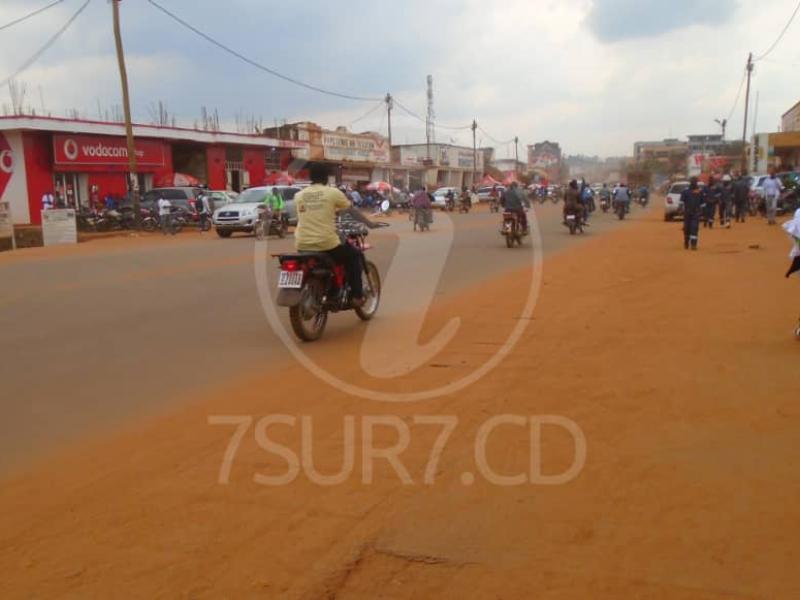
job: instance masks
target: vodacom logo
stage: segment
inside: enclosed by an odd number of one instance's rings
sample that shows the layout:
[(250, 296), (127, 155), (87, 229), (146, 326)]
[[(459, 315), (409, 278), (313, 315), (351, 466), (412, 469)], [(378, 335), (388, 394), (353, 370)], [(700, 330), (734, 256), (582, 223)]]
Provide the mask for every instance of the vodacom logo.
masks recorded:
[[(380, 267), (382, 280), (381, 303), (376, 318), (362, 325), (353, 318), (353, 326), (364, 326), (355, 360), (363, 376), (330, 372), (307, 352), (281, 320), (272, 289), (277, 283), (268, 275), (277, 271), (268, 240), (255, 243), (254, 262), (256, 284), (264, 313), (273, 330), (297, 361), (318, 378), (349, 395), (385, 402), (408, 402), (424, 400), (455, 393), (478, 381), (506, 358), (525, 332), (538, 299), (542, 278), (542, 241), (535, 212), (531, 210), (529, 214), (531, 234), (522, 248), (512, 250), (531, 267), (530, 284), (520, 301), (521, 307), (516, 315), (505, 315), (510, 326), (505, 338), (492, 345), (494, 351), (456, 378), (447, 377), (423, 390), (414, 377), (416, 371), (434, 364), (437, 357), (458, 343), (456, 338), (468, 324), (460, 316), (452, 315), (439, 325), (438, 332), (424, 331), (427, 316), (440, 298), (440, 284), (444, 278), (450, 281), (463, 273), (449, 264), (453, 255), (463, 249), (454, 246), (455, 239), (474, 235), (477, 226), (500, 247), (504, 247), (503, 240), (496, 232), (496, 222), (479, 213), (464, 219), (454, 219), (445, 213), (436, 213), (433, 230), (424, 234), (414, 233), (408, 219), (394, 220), (386, 235), (395, 238), (396, 245), (389, 264)], [(367, 387), (355, 380), (389, 381), (397, 391)], [(313, 344), (313, 355), (322, 356), (317, 350), (326, 342), (324, 338)]]
[(0, 151), (0, 170), (4, 173), (8, 174), (12, 174), (14, 169), (14, 161), (13, 152), (8, 149)]
[(64, 153), (67, 159), (72, 160), (76, 160), (78, 156), (78, 143), (73, 139), (69, 138), (64, 142), (63, 149)]

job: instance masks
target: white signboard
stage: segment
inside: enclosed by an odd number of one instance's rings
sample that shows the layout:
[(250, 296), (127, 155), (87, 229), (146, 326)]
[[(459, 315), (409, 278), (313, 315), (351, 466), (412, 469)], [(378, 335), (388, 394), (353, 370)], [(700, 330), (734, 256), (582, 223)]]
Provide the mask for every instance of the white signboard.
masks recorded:
[(45, 246), (49, 246), (63, 244), (73, 244), (77, 243), (77, 229), (75, 209), (53, 209), (41, 211), (43, 239)]
[(390, 163), (390, 151), (387, 139), (374, 136), (339, 133), (324, 133), (322, 138), (324, 158), (328, 160), (377, 163)]

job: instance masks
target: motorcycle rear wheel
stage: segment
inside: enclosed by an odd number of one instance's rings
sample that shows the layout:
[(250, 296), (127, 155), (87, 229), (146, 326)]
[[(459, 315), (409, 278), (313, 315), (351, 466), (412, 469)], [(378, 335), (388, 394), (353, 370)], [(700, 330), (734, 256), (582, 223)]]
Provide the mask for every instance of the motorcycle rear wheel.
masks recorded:
[(362, 280), (364, 280), (365, 302), (363, 306), (355, 309), (357, 316), (363, 321), (368, 321), (372, 319), (376, 313), (380, 304), (381, 290), (381, 283), (379, 271), (374, 263), (366, 261), (366, 272), (362, 276)]
[(267, 237), (265, 229), (266, 229), (263, 221), (260, 220), (255, 223), (254, 228), (254, 234), (255, 238), (259, 241), (263, 241)]
[(514, 244), (514, 239), (513, 234), (509, 233), (508, 232), (505, 236), (507, 247), (508, 248), (513, 248)]
[(322, 335), (327, 324), (328, 312), (321, 307), (322, 287), (320, 281), (312, 279), (301, 291), (300, 301), (294, 306), (290, 307), (289, 311), (292, 328), (295, 334), (301, 341), (308, 342), (317, 341)]

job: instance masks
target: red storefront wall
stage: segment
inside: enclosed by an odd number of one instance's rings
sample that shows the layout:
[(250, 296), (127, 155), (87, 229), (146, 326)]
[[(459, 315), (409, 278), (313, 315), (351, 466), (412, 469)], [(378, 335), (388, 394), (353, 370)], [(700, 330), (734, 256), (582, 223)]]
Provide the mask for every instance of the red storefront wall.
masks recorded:
[(31, 223), (37, 225), (41, 225), (41, 211), (42, 207), (41, 198), (46, 193), (52, 193), (54, 188), (51, 135), (49, 133), (27, 132), (22, 135), (28, 194), (28, 201)]
[(226, 172), (225, 167), (226, 155), (224, 146), (209, 146), (206, 148), (208, 187), (212, 190), (226, 190)]
[(250, 186), (259, 186), (264, 184), (266, 176), (266, 158), (264, 149), (245, 149), (243, 152), (243, 161), (245, 170), (249, 173)]

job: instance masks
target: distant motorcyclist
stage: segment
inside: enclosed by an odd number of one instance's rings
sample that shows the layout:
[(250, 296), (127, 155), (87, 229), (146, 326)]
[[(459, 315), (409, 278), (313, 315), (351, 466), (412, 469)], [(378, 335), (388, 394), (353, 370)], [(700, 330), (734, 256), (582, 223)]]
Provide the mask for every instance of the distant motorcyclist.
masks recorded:
[(629, 209), (631, 198), (631, 193), (626, 183), (621, 182), (615, 191), (614, 196), (614, 203), (615, 211), (620, 205), (624, 209), (626, 213), (630, 210)]
[(641, 206), (645, 207), (648, 203), (649, 197), (649, 191), (647, 186), (641, 186), (639, 190), (639, 198)]
[(505, 211), (516, 214), (522, 227), (523, 234), (528, 234), (528, 223), (527, 216), (525, 212), (525, 208), (530, 208), (529, 200), (525, 196), (520, 190), (518, 182), (514, 181), (510, 186), (502, 195), (501, 203)]
[(582, 220), (584, 211), (581, 201), (579, 188), (576, 180), (571, 180), (565, 192), (564, 199), (564, 206), (563, 210), (564, 220), (565, 224), (567, 215), (575, 215)]
[(722, 193), (722, 187), (718, 181), (712, 176), (709, 181), (709, 185), (705, 188), (705, 204), (703, 214), (704, 227), (709, 228), (713, 228), (715, 217), (717, 204), (720, 202)]
[(611, 192), (608, 187), (608, 186), (605, 182), (600, 190), (599, 194), (601, 201), (601, 205), (605, 206), (603, 210), (607, 210), (610, 206), (611, 200)]
[(730, 228), (730, 223), (732, 210), (734, 190), (731, 177), (727, 174), (723, 176), (722, 181), (719, 206), (719, 215), (721, 228), (722, 227)]

